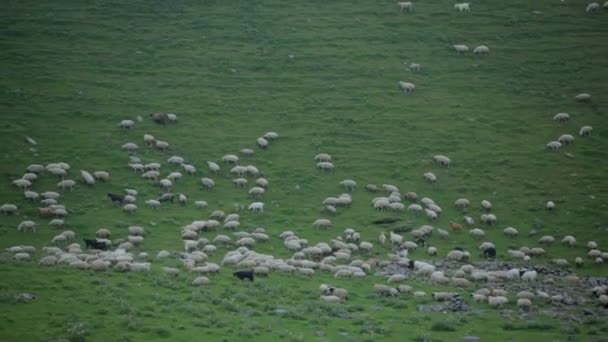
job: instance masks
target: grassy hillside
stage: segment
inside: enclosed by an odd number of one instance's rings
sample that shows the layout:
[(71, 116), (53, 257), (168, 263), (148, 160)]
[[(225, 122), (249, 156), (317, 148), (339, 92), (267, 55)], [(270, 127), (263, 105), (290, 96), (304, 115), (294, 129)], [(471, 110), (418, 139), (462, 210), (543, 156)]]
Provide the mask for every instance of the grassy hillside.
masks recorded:
[[(222, 155), (253, 147), (255, 155), (240, 162), (257, 166), (270, 182), (264, 216), (240, 211), (243, 231), (265, 226), (272, 242), (258, 245), (255, 251), (290, 258), (277, 235), (290, 229), (313, 244), (335, 238), (350, 226), (375, 245), (373, 256), (384, 257), (391, 250), (376, 243), (380, 232), (400, 226), (416, 227), (425, 223), (447, 230), (450, 221), (462, 222), (462, 213), (452, 206), (455, 199), (466, 196), (473, 204), (469, 214), (478, 221), (483, 198), (492, 201), (499, 225), (486, 229), (486, 239), (497, 244), (499, 260), (506, 259), (508, 247), (536, 246), (540, 235), (575, 235), (578, 247), (549, 246), (547, 256), (533, 261), (542, 265), (557, 257), (586, 256), (585, 242), (593, 239), (603, 248), (608, 245), (608, 203), (606, 118), (608, 85), (607, 11), (585, 15), (586, 1), (520, 1), (473, 3), (471, 14), (457, 14), (451, 1), (419, 2), (414, 14), (401, 14), (393, 1), (38, 1), (3, 1), (0, 13), (0, 112), (3, 119), (0, 128), (0, 203), (15, 203), (20, 215), (0, 218), (0, 249), (25, 243), (39, 248), (33, 262), (18, 265), (5, 253), (0, 260), (0, 339), (8, 341), (102, 340), (133, 341), (156, 339), (183, 341), (204, 337), (213, 340), (377, 340), (454, 341), (468, 334), (496, 340), (572, 339), (592, 342), (608, 325), (559, 323), (544, 306), (522, 316), (513, 304), (501, 312), (475, 303), (472, 315), (452, 315), (419, 312), (417, 306), (431, 300), (376, 298), (371, 286), (386, 280), (373, 274), (361, 280), (337, 280), (321, 271), (311, 279), (277, 273), (251, 284), (237, 282), (227, 267), (204, 288), (192, 288), (190, 273), (171, 280), (162, 274), (161, 266), (180, 266), (178, 258), (156, 263), (151, 274), (90, 273), (57, 267), (38, 267), (41, 250), (57, 234), (12, 184), (29, 164), (65, 161), (72, 166), (69, 178), (77, 180), (79, 169), (110, 171), (113, 180), (88, 187), (81, 183), (61, 199), (70, 211), (67, 227), (82, 237), (92, 237), (101, 226), (111, 229), (115, 238), (126, 237), (126, 226), (143, 225), (150, 233), (138, 251), (183, 250), (179, 228), (218, 209), (230, 212), (251, 202), (245, 189), (235, 189), (226, 164), (219, 175), (210, 175), (205, 160), (221, 161)], [(199, 174), (176, 184), (173, 191), (188, 194), (189, 206), (167, 205), (156, 211), (144, 206), (144, 201), (158, 196), (162, 190), (130, 171), (128, 154), (119, 148), (128, 141), (140, 145), (137, 155), (145, 162), (162, 162), (162, 175), (179, 169), (165, 162), (172, 155), (182, 156), (198, 168)], [(436, 201), (444, 210), (439, 219), (431, 223), (423, 216), (374, 212), (369, 203), (375, 195), (362, 190), (367, 183), (390, 183)], [(349, 177), (359, 182), (351, 205), (332, 216), (323, 211), (321, 200), (344, 192), (337, 182)], [(123, 213), (104, 196), (128, 187), (138, 189), (138, 212), (131, 216)], [(445, 241), (432, 237), (430, 243), (440, 249), (440, 258), (456, 245), (474, 251), (472, 261), (480, 261), (476, 242), (465, 231)], [(341, 305), (322, 304), (318, 298), (318, 286), (325, 281), (348, 289), (352, 299)], [(449, 44), (488, 45), (490, 56), (456, 55)], [(313, 157), (320, 152), (331, 153), (337, 169), (331, 175), (317, 171)], [(566, 132), (575, 135), (576, 142), (555, 154), (543, 146)], [(180, 123), (164, 127), (154, 124), (147, 114), (158, 111), (177, 113)], [(172, 144), (166, 153), (143, 146), (145, 132)], [(281, 135), (266, 151), (255, 147), (255, 139), (271, 129)], [(57, 178), (44, 175), (32, 186), (34, 191), (56, 190)], [(27, 218), (40, 224), (35, 234), (17, 232), (16, 225)], [(607, 275), (606, 266), (593, 265), (588, 260), (580, 275)], [(321, 217), (331, 218), (335, 225), (328, 231), (313, 230), (311, 223)], [(431, 159), (434, 154), (449, 155), (454, 165), (440, 169)], [(405, 220), (387, 228), (370, 221), (391, 215)], [(215, 192), (202, 191), (200, 177), (211, 176), (218, 184)], [(401, 80), (417, 84), (415, 94), (405, 96), (396, 85)], [(14, 301), (15, 293), (34, 292), (38, 299), (27, 304)], [(143, 117), (132, 131), (119, 130), (118, 121)], [(513, 240), (504, 238), (502, 228), (516, 226), (521, 235)], [(558, 112), (569, 112), (572, 120), (560, 125), (551, 118)], [(591, 103), (578, 103), (572, 98), (583, 91), (593, 95)], [(436, 184), (425, 183), (421, 175), (430, 170), (438, 176)], [(580, 126), (593, 125), (591, 137), (578, 138)], [(412, 286), (429, 292), (438, 288), (413, 280)], [(210, 206), (203, 211), (194, 207), (193, 200), (206, 200)], [(227, 250), (221, 249), (210, 260), (220, 263)], [(406, 69), (410, 62), (422, 63), (421, 72)], [(543, 208), (549, 199), (558, 206), (552, 213)], [(415, 259), (431, 259), (421, 250), (412, 254)], [(24, 136), (35, 138), (37, 146), (28, 145)], [(216, 232), (200, 234), (211, 239)]]

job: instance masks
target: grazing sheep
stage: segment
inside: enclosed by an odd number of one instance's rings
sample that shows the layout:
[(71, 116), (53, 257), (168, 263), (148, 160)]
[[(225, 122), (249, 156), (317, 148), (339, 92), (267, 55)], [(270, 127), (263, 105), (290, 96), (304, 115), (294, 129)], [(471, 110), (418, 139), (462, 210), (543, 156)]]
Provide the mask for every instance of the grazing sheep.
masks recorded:
[(332, 159), (330, 155), (326, 153), (318, 153), (314, 158), (315, 161), (320, 162), (331, 162)]
[(279, 135), (278, 133), (271, 131), (269, 131), (263, 135), (263, 139), (264, 138), (268, 140), (274, 140), (278, 139)]
[(520, 278), (521, 278), (522, 281), (529, 282), (534, 282), (536, 279), (538, 275), (537, 271), (533, 270), (528, 270), (523, 273)]
[(211, 191), (213, 190), (215, 186), (215, 182), (211, 179), (205, 177), (201, 179), (202, 185), (203, 183), (203, 188), (209, 191)]
[(488, 55), (489, 53), (489, 48), (485, 45), (481, 45), (477, 47), (473, 50), (473, 52), (474, 54), (479, 55)]
[(399, 87), (404, 93), (405, 94), (413, 93), (415, 89), (416, 88), (414, 84), (409, 82), (400, 81), (398, 82), (399, 86)]
[(555, 238), (551, 236), (546, 235), (541, 237), (538, 242), (540, 244), (551, 245), (555, 240)]
[(267, 180), (264, 178), (258, 178), (255, 183), (256, 183), (257, 186), (264, 188), (268, 188), (269, 184), (268, 180)]
[(267, 140), (265, 138), (261, 137), (260, 137), (256, 139), (256, 142), (259, 147), (263, 149), (265, 149), (267, 148), (269, 144)]
[(423, 174), (423, 177), (427, 182), (432, 183), (436, 182), (437, 178), (432, 172), (427, 172)]
[(585, 126), (580, 129), (579, 134), (581, 137), (585, 137), (590, 135), (592, 131), (592, 127), (590, 126)]
[(557, 113), (553, 118), (554, 120), (560, 123), (563, 123), (569, 120), (570, 119), (570, 115), (567, 113)]
[[(591, 95), (586, 93), (582, 93), (577, 95), (573, 98), (577, 101), (582, 102), (587, 102), (591, 100)], [(606, 5), (605, 7), (607, 7)]]
[(182, 166), (185, 172), (191, 175), (192, 175), (196, 174), (197, 170), (196, 169), (193, 165), (183, 164), (182, 165)]
[(402, 13), (405, 11), (409, 12), (413, 12), (414, 10), (414, 3), (412, 2), (398, 2), (397, 4), (399, 8), (401, 13)]
[(193, 202), (195, 203), (195, 207), (199, 209), (202, 209), (207, 207), (208, 205), (209, 204), (205, 201), (200, 200), (198, 201)]
[(254, 187), (250, 189), (248, 193), (254, 198), (258, 198), (262, 197), (265, 192), (265, 189), (261, 187)]
[(455, 207), (461, 209), (466, 209), (470, 205), (470, 201), (468, 199), (464, 198), (460, 198), (455, 201), (454, 204)]
[[(229, 164), (238, 164), (239, 160), (239, 157), (235, 155), (229, 154), (226, 155), (222, 157), (222, 161)], [(210, 168), (213, 172), (213, 170), (210, 164)], [(219, 165), (217, 169), (219, 172)], [(209, 162), (208, 163), (209, 165)], [(216, 165), (217, 167), (217, 164)]]
[(482, 229), (478, 228), (474, 228), (469, 231), (469, 234), (473, 237), (477, 239), (480, 239), (485, 237), (485, 233)]
[(512, 227), (508, 227), (503, 230), (504, 235), (512, 238), (517, 237), (518, 234), (518, 230)]
[(132, 214), (137, 210), (137, 206), (135, 204), (129, 203), (123, 206), (123, 211), (125, 211), (127, 213)]
[(253, 213), (257, 213), (262, 214), (264, 211), (264, 203), (262, 202), (254, 202), (249, 205), (248, 210), (252, 211)]
[(519, 298), (517, 301), (517, 307), (525, 310), (529, 310), (532, 306), (532, 302), (530, 299), (526, 298)]
[(482, 214), (480, 218), (480, 221), (485, 224), (490, 225), (494, 225), (497, 221), (497, 217), (493, 214)]
[(568, 145), (573, 143), (574, 142), (574, 138), (572, 135), (568, 134), (562, 134), (558, 139), (559, 142), (563, 145)]
[(28, 189), (32, 184), (29, 180), (23, 179), (16, 179), (18, 180), (14, 180), (12, 183), (19, 188), (19, 189), (24, 190)]
[(123, 120), (117, 125), (121, 128), (126, 129), (130, 129), (134, 127), (135, 123), (133, 120)]
[(546, 209), (549, 210), (553, 210), (555, 207), (555, 203), (552, 201), (548, 201), (545, 206)]
[(488, 304), (493, 307), (499, 308), (508, 303), (508, 299), (506, 297), (502, 296), (491, 296), (489, 297), (488, 298)]
[(408, 66), (409, 70), (414, 71), (420, 71), (421, 69), (421, 64), (417, 63), (410, 63), (409, 68)]
[(180, 271), (179, 269), (170, 267), (163, 267), (163, 271), (167, 276), (176, 277), (179, 275)]
[(163, 151), (169, 148), (169, 143), (165, 141), (157, 140), (155, 143), (155, 147), (162, 151)]
[(321, 162), (317, 163), (317, 168), (321, 169), (322, 171), (333, 172), (334, 167), (335, 167), (333, 163), (329, 162)]
[(558, 266), (560, 267), (564, 267), (569, 266), (569, 262), (565, 259), (561, 258), (559, 259), (553, 259), (552, 262)]
[(469, 253), (458, 250), (452, 250), (447, 254), (446, 259), (451, 260), (457, 261), (461, 261), (468, 260), (469, 256)]
[(573, 236), (567, 235), (561, 241), (562, 244), (568, 246), (568, 247), (572, 247), (576, 246), (576, 240)]
[(154, 209), (156, 209), (160, 208), (161, 204), (161, 202), (157, 200), (153, 200), (153, 199), (151, 200), (146, 200), (145, 203), (148, 206)]
[(169, 120), (166, 113), (155, 112), (150, 114), (149, 115), (155, 123), (165, 125), (167, 124)]
[(321, 229), (326, 229), (331, 227), (332, 226), (332, 222), (330, 220), (326, 219), (318, 219), (313, 222), (313, 227)]
[(205, 285), (209, 284), (209, 280), (207, 277), (203, 276), (198, 276), (200, 277), (195, 278), (192, 283), (193, 286), (198, 286)]
[(54, 219), (49, 222), (49, 227), (54, 228), (59, 228), (63, 227), (65, 223), (63, 219)]
[(10, 215), (16, 213), (18, 209), (18, 208), (16, 205), (12, 204), (2, 204), (4, 205), (0, 206), (0, 212), (6, 215)]
[(21, 178), (29, 181), (32, 182), (36, 181), (38, 179), (38, 175), (34, 173), (25, 173)]
[(470, 11), (470, 4), (468, 3), (457, 3), (453, 5), (456, 11), (463, 13), (469, 13)]
[(588, 241), (587, 245), (586, 245), (588, 249), (593, 250), (591, 249), (596, 249), (598, 248), (598, 244), (594, 241)]
[(106, 171), (94, 171), (93, 175), (97, 180), (106, 182), (110, 180), (110, 174)]
[(600, 10), (600, 6), (599, 3), (595, 2), (591, 2), (593, 3), (589, 3), (586, 8), (586, 13), (588, 13), (589, 14), (598, 12)]
[(344, 186), (345, 189), (349, 191), (353, 191), (357, 184), (354, 180), (349, 179), (345, 179), (347, 180), (344, 180), (339, 183), (340, 185)]
[(457, 45), (452, 45), (452, 48), (456, 51), (458, 55), (467, 53), (469, 50), (469, 49), (466, 45), (460, 44), (455, 44)]
[(17, 226), (17, 230), (20, 231), (26, 232), (29, 231), (36, 232), (36, 229), (37, 225), (34, 221), (28, 220), (24, 221), (23, 221)]
[(156, 139), (152, 135), (148, 134), (144, 134), (143, 138), (145, 143), (147, 146), (151, 146), (155, 144)]
[(121, 146), (122, 149), (128, 151), (126, 152), (132, 153), (138, 150), (138, 146), (134, 143), (130, 142), (129, 143), (125, 143), (125, 144)]

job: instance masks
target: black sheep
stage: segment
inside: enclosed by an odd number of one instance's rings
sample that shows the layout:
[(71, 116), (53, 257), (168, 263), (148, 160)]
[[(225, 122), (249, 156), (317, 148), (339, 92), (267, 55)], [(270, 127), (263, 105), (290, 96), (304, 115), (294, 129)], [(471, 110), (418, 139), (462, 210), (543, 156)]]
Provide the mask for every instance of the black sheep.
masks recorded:
[(124, 201), (125, 196), (117, 194), (111, 193), (107, 193), (107, 196), (112, 200), (113, 204), (117, 204), (115, 203), (122, 205)]
[(495, 258), (496, 256), (496, 249), (492, 247), (491, 247), (484, 250), (483, 253), (486, 258)]
[(241, 280), (248, 279), (253, 282), (254, 280), (254, 275), (253, 271), (238, 271), (233, 273), (233, 275), (237, 277)]
[(95, 239), (84, 239), (85, 245), (88, 249), (88, 247), (95, 249), (106, 250), (107, 248), (107, 244), (104, 242), (99, 241)]

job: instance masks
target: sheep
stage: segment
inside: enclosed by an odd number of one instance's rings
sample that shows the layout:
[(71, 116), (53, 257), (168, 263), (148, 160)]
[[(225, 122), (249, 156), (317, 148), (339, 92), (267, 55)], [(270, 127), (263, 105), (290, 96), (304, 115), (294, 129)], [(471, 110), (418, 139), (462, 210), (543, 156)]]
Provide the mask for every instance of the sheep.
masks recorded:
[(152, 171), (148, 171), (142, 174), (142, 178), (149, 180), (157, 181), (160, 174), (158, 171), (150, 170)]
[(183, 164), (182, 165), (182, 166), (185, 172), (191, 175), (192, 175), (196, 174), (197, 170), (196, 169), (193, 165)]
[(156, 140), (155, 137), (149, 134), (144, 134), (143, 138), (145, 143), (147, 146), (151, 146), (154, 145)]
[(262, 137), (268, 140), (274, 140), (278, 139), (279, 135), (278, 133), (272, 131), (268, 131), (270, 132), (265, 133)]
[(584, 263), (582, 258), (580, 257), (576, 257), (574, 261), (576, 266), (578, 267), (582, 267)]
[(318, 153), (313, 159), (318, 162), (331, 162), (332, 158), (331, 155), (330, 155), (326, 153)]
[[(222, 161), (229, 164), (238, 164), (239, 160), (239, 157), (235, 155), (231, 154), (227, 154), (222, 157)], [(209, 165), (210, 168), (213, 172), (213, 169), (211, 165)], [(217, 169), (219, 172), (219, 165)], [(209, 164), (209, 162), (207, 163)], [(217, 167), (217, 164), (216, 165)]]
[(208, 205), (207, 201), (199, 200), (194, 202), (196, 208), (201, 209), (203, 209), (207, 207)]
[(465, 13), (469, 13), (470, 11), (470, 4), (468, 3), (455, 3), (454, 7), (458, 12)]
[(27, 221), (23, 221), (17, 226), (17, 230), (25, 232), (28, 231), (36, 232), (36, 230), (37, 224), (33, 221), (29, 220), (25, 220)]
[(536, 279), (538, 275), (537, 271), (533, 270), (528, 270), (523, 273), (520, 278), (521, 278), (522, 281), (529, 282), (534, 282)]
[(66, 176), (67, 176), (67, 171), (61, 168), (56, 167), (58, 168), (53, 168), (46, 170), (52, 175), (57, 176), (62, 178)]
[(413, 93), (415, 89), (416, 88), (414, 84), (409, 82), (400, 81), (398, 82), (399, 86), (399, 87), (403, 92), (405, 94)]
[(492, 203), (490, 201), (486, 200), (482, 200), (481, 203), (482, 210), (483, 209), (487, 211), (491, 211), (492, 209)]
[(124, 205), (122, 209), (127, 213), (132, 214), (137, 210), (137, 206), (134, 204), (131, 203)]
[(265, 189), (260, 187), (254, 187), (249, 190), (248, 194), (254, 198), (258, 198), (262, 197), (265, 192)]
[(161, 187), (164, 191), (170, 191), (173, 184), (170, 179), (161, 179), (159, 183)]
[(489, 225), (493, 225), (494, 224), (497, 222), (497, 217), (493, 214), (482, 214), (480, 217), (480, 221), (485, 224)]
[(436, 182), (437, 178), (432, 172), (427, 172), (423, 174), (423, 177), (427, 182), (432, 183)]
[(457, 261), (461, 261), (468, 260), (469, 256), (469, 253), (458, 250), (452, 250), (447, 254), (446, 259), (451, 260)]
[(121, 128), (126, 129), (131, 129), (134, 127), (135, 123), (133, 120), (123, 120), (117, 125)]
[(17, 212), (18, 208), (16, 205), (12, 204), (2, 204), (4, 205), (0, 206), (0, 211), (2, 214), (9, 215), (13, 214)]
[(225, 223), (223, 227), (225, 229), (230, 229), (234, 230), (238, 228), (240, 226), (240, 222), (238, 221), (229, 221)]
[(454, 206), (457, 208), (462, 209), (466, 209), (470, 205), (470, 201), (468, 199), (464, 198), (459, 198), (454, 202)]
[(392, 274), (387, 280), (388, 283), (399, 282), (401, 282), (407, 279), (407, 278), (405, 275), (401, 274)]
[(469, 50), (469, 49), (466, 45), (460, 44), (451, 45), (453, 46), (451, 47), (456, 51), (458, 55), (467, 53)]
[(386, 285), (376, 284), (374, 284), (373, 287), (374, 291), (379, 294), (385, 296), (395, 296), (399, 293), (398, 292), (395, 288), (392, 288)]
[(563, 145), (568, 145), (573, 143), (574, 142), (574, 138), (572, 135), (568, 134), (563, 134), (558, 138), (558, 142), (559, 142)]
[(449, 283), (450, 279), (445, 276), (444, 272), (440, 271), (435, 271), (430, 274), (430, 280), (432, 283), (439, 284), (445, 284)]
[[(589, 3), (586, 8), (586, 13), (589, 14), (598, 12), (600, 10), (600, 6), (599, 3), (595, 2), (591, 2), (593, 3)], [(606, 7), (605, 5), (604, 7)]]
[(488, 298), (488, 303), (490, 306), (498, 308), (508, 303), (508, 299), (506, 297), (502, 296), (491, 296), (489, 297)]
[(584, 126), (580, 129), (579, 134), (581, 137), (585, 137), (590, 135), (592, 131), (592, 127), (590, 126)]
[(357, 184), (354, 180), (348, 179), (347, 179), (340, 182), (338, 183), (343, 186), (344, 186), (345, 189), (349, 191), (353, 191)]
[(155, 112), (150, 114), (149, 115), (155, 123), (165, 125), (167, 124), (169, 120), (166, 113)]
[(173, 123), (171, 124), (177, 123), (178, 119), (177, 115), (173, 113), (167, 113), (166, 115), (167, 119), (167, 123)]
[(567, 113), (558, 113), (554, 115), (553, 120), (558, 122), (559, 123), (563, 123), (569, 120), (570, 119), (570, 115)]
[(398, 2), (397, 5), (399, 8), (401, 13), (403, 13), (405, 11), (409, 12), (413, 12), (414, 10), (414, 3), (412, 2)]
[(317, 163), (317, 168), (321, 169), (319, 170), (330, 172), (330, 173), (333, 172), (334, 167), (335, 167), (333, 163), (329, 162), (321, 162)]
[(13, 255), (13, 259), (20, 262), (29, 261), (30, 261), (30, 255), (29, 253), (21, 252)]
[(178, 202), (180, 205), (185, 206), (187, 203), (187, 196), (183, 194), (179, 193), (181, 194), (178, 194)]
[(254, 202), (249, 205), (248, 210), (252, 211), (254, 213), (263, 214), (264, 210), (264, 203), (262, 202)]
[(14, 180), (12, 183), (19, 188), (19, 189), (24, 190), (28, 189), (32, 184), (29, 180), (23, 179), (16, 179), (18, 180)]
[(163, 271), (167, 276), (176, 277), (179, 275), (180, 271), (179, 269), (170, 267), (163, 267)]
[(65, 223), (63, 219), (54, 219), (49, 222), (49, 227), (54, 228), (59, 228), (63, 227)]
[(546, 209), (551, 211), (552, 210), (555, 208), (555, 203), (552, 201), (548, 201), (545, 206)]
[(362, 251), (369, 252), (373, 249), (373, 244), (369, 242), (364, 241), (362, 242), (361, 242), (359, 246)]
[(146, 200), (145, 203), (148, 206), (154, 209), (156, 209), (160, 208), (161, 204), (161, 202), (160, 201), (151, 199), (152, 200)]
[(332, 226), (332, 222), (328, 219), (318, 219), (313, 222), (313, 227), (321, 229), (326, 229), (331, 227)]
[(598, 244), (594, 241), (588, 241), (587, 245), (586, 245), (589, 250), (597, 249), (598, 248)]
[(555, 240), (555, 238), (551, 236), (546, 235), (541, 237), (538, 242), (540, 244), (551, 245)]
[(183, 157), (175, 156), (171, 156), (171, 157), (167, 159), (167, 161), (168, 163), (180, 165), (184, 163), (185, 161)]
[(37, 174), (33, 173), (26, 173), (20, 178), (22, 179), (29, 180), (27, 181), (33, 182), (37, 180), (38, 178)]
[[(591, 95), (586, 93), (582, 93), (575, 96), (574, 99), (579, 102), (586, 102), (591, 101)], [(604, 7), (608, 7), (608, 6), (604, 6)]]
[(389, 231), (390, 236), (389, 237), (392, 244), (401, 244), (403, 241), (403, 236), (396, 234), (391, 231), (390, 233)]
[(267, 148), (269, 144), (267, 140), (265, 138), (261, 137), (260, 137), (256, 139), (256, 142), (259, 147), (263, 149), (265, 149)]
[(257, 186), (264, 188), (268, 188), (269, 184), (268, 180), (264, 178), (257, 178), (255, 182)]
[(512, 238), (517, 237), (518, 234), (518, 230), (512, 227), (508, 227), (503, 230), (504, 235)]
[(420, 71), (421, 69), (421, 64), (417, 63), (410, 63), (409, 67), (407, 68), (411, 71)]
[(204, 177), (205, 178), (201, 178), (201, 181), (204, 189), (211, 191), (213, 190), (215, 186), (215, 182), (212, 179)]
[(559, 267), (565, 267), (569, 265), (569, 262), (565, 259), (562, 258), (558, 259), (554, 259), (551, 261)]
[[(604, 307), (608, 307), (608, 296), (606, 295), (600, 295), (598, 299), (598, 302)], [(608, 8), (608, 6), (606, 6), (604, 7)]]
[(489, 49), (486, 45), (481, 45), (477, 47), (473, 50), (473, 52), (474, 54), (479, 55), (488, 55), (490, 50)]
[(526, 298), (519, 298), (517, 301), (517, 307), (522, 309), (524, 310), (528, 310), (530, 309), (532, 305), (532, 301), (530, 299)]
[(566, 235), (561, 241), (562, 244), (568, 246), (568, 247), (572, 247), (576, 246), (576, 240), (573, 236), (569, 235)]
[(141, 236), (145, 235), (145, 230), (143, 227), (137, 226), (129, 226), (128, 229), (128, 234), (130, 235), (137, 236)]
[(29, 172), (37, 174), (42, 173), (44, 170), (44, 166), (40, 164), (30, 164), (26, 169), (27, 172)]
[(163, 151), (169, 148), (170, 144), (169, 143), (165, 141), (157, 140), (155, 143), (155, 147), (162, 151)]
[(259, 175), (260, 173), (260, 172), (257, 167), (256, 167), (252, 165), (248, 165), (244, 168), (246, 168), (246, 173), (251, 176), (255, 177)]
[(477, 239), (481, 239), (481, 238), (485, 237), (485, 233), (482, 229), (478, 228), (473, 229), (469, 230), (469, 234), (473, 237)]
[(110, 180), (110, 174), (106, 171), (94, 171), (93, 174), (94, 178), (100, 181), (106, 182)]
[(129, 142), (124, 144), (121, 147), (121, 149), (125, 150), (130, 153), (132, 153), (138, 150), (138, 145), (134, 144), (136, 143)]

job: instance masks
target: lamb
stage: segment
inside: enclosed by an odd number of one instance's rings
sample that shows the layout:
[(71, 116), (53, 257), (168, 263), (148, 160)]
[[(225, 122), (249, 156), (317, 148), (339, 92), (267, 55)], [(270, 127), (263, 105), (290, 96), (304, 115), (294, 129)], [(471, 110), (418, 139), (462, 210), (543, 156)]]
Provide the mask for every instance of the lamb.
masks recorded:
[(36, 232), (36, 229), (37, 225), (34, 221), (28, 220), (24, 221), (23, 221), (17, 226), (17, 230), (20, 231), (26, 232), (29, 231)]
[(397, 4), (399, 8), (401, 13), (402, 13), (405, 11), (409, 12), (413, 12), (414, 10), (414, 3), (412, 2), (398, 2)]
[(598, 12), (600, 10), (600, 6), (599, 3), (595, 2), (591, 2), (593, 3), (589, 3), (586, 8), (586, 13), (589, 14)]
[(263, 214), (264, 210), (264, 203), (262, 202), (254, 202), (249, 205), (248, 210), (252, 211), (253, 213), (262, 214)]
[(110, 174), (106, 171), (94, 171), (93, 175), (97, 180), (106, 182), (110, 180)]
[(404, 93), (405, 94), (413, 93), (415, 89), (415, 85), (414, 84), (409, 82), (399, 81), (399, 87)]
[(469, 50), (469, 49), (466, 45), (460, 44), (455, 44), (457, 45), (452, 45), (452, 48), (456, 51), (458, 55), (467, 53)]
[(554, 120), (560, 123), (563, 123), (569, 120), (570, 119), (570, 115), (567, 113), (557, 113), (553, 118)]
[(209, 191), (211, 191), (213, 190), (215, 186), (215, 182), (211, 179), (205, 177), (201, 179), (202, 185), (203, 183), (203, 188)]
[(592, 131), (592, 127), (590, 126), (584, 126), (580, 129), (579, 134), (581, 137), (585, 137), (590, 135)]
[(117, 125), (121, 128), (126, 129), (131, 129), (134, 127), (135, 123), (133, 120), (123, 120)]
[(13, 214), (17, 212), (18, 208), (16, 205), (12, 204), (2, 204), (4, 205), (0, 206), (0, 211), (2, 214), (9, 215)]
[(473, 50), (473, 52), (474, 54), (479, 55), (488, 55), (489, 53), (489, 48), (485, 45), (481, 45), (477, 47)]
[(454, 6), (455, 10), (462, 13), (469, 13), (470, 11), (470, 4), (468, 3), (456, 3)]

